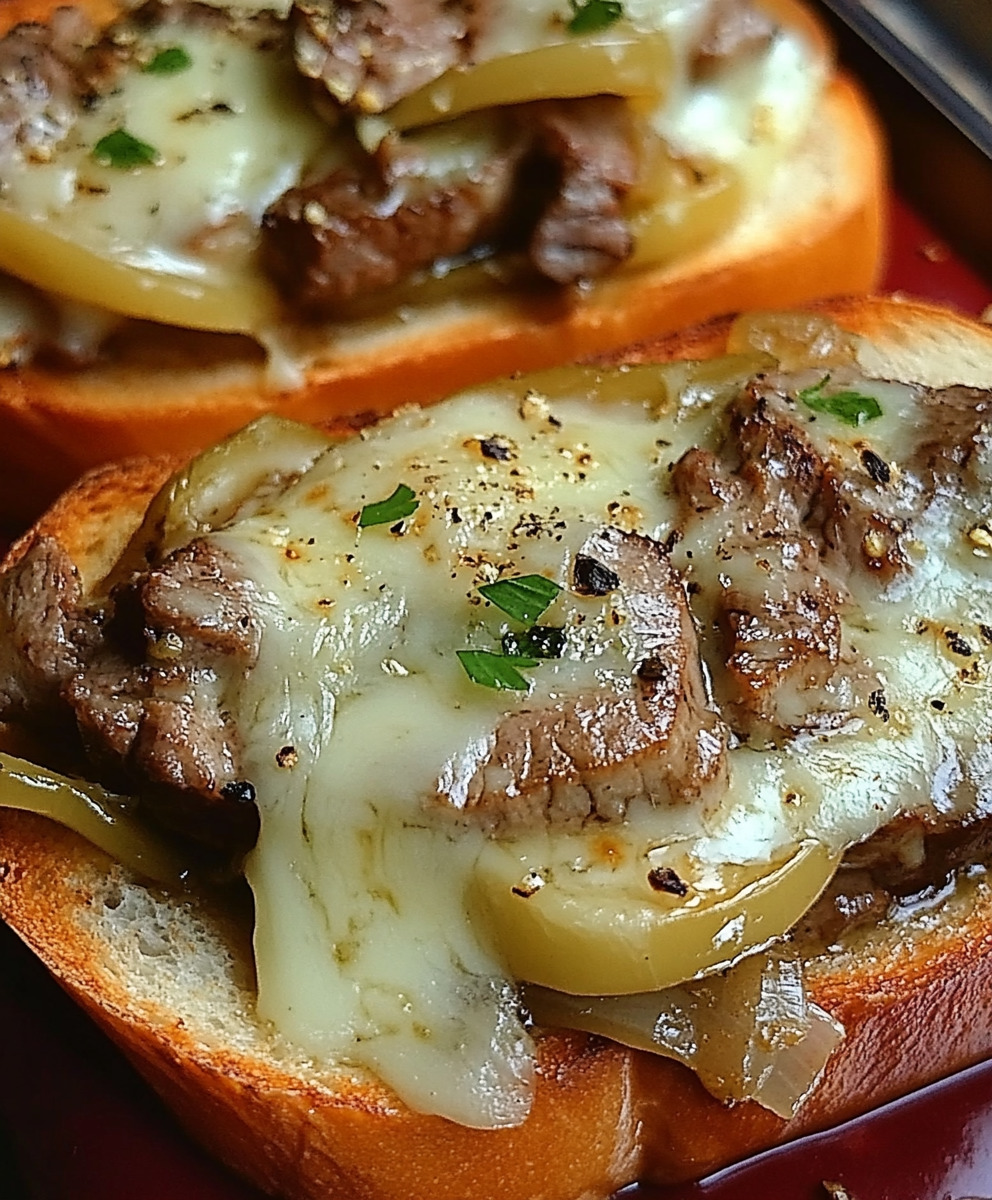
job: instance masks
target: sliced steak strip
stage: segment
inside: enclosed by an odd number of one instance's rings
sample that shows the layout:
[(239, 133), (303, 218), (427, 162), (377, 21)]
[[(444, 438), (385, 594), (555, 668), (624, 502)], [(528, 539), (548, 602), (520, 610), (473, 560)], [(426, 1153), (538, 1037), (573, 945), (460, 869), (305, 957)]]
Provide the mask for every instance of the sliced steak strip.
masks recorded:
[(54, 717), (73, 720), (87, 752), (110, 781), (139, 780), (142, 801), (162, 824), (209, 844), (235, 850), (249, 847), (257, 833), (257, 812), (249, 802), (240, 769), (241, 745), (223, 707), (224, 677), (248, 670), (257, 658), (260, 630), (254, 611), (254, 590), (234, 561), (201, 539), (175, 552), (160, 566), (116, 591), (107, 611), (85, 607), (77, 573), (63, 550), (51, 539), (40, 539), (4, 578), (2, 620), (10, 626), (19, 655), (0, 673), (0, 719), (12, 717), (47, 723)]
[(233, 655), (250, 665), (258, 656), (260, 631), (254, 609), (254, 589), (230, 558), (201, 538), (173, 553), (162, 567), (152, 571), (141, 582), (139, 592), (146, 632), (155, 635), (158, 657), (185, 658), (187, 649), (191, 644), (195, 653)]
[(987, 482), (986, 476), (975, 472), (989, 472), (992, 446), (992, 392), (964, 386), (955, 386), (942, 389), (923, 391), (923, 402), (930, 419), (929, 425), (922, 430), (922, 438), (910, 466), (928, 477), (934, 489), (950, 486), (956, 488), (963, 482)]
[[(682, 503), (681, 530), (690, 537), (702, 526), (716, 531), (716, 553), (721, 565), (721, 585), (711, 599), (721, 647), (720, 700), (735, 732), (761, 745), (804, 730), (825, 730), (842, 724), (854, 711), (864, 712), (878, 678), (860, 669), (843, 645), (840, 613), (847, 597), (838, 571), (827, 569), (822, 517), (817, 521), (818, 505), (837, 492), (836, 468), (818, 453), (791, 413), (786, 398), (761, 381), (752, 381), (730, 409), (727, 435), (719, 453), (691, 449), (675, 466), (671, 485)], [(835, 502), (829, 511), (840, 522), (839, 505)]]
[(934, 820), (922, 815), (903, 815), (847, 852), (841, 867), (812, 909), (805, 915), (796, 931), (827, 946), (851, 929), (876, 925), (890, 912), (899, 913), (898, 904), (944, 887), (957, 871), (965, 871), (973, 865), (992, 865), (992, 816), (968, 820)]
[(816, 448), (795, 412), (795, 379), (773, 375), (752, 380), (728, 410), (726, 434), (716, 453), (695, 449), (684, 454), (672, 473), (673, 490), (681, 502), (680, 531), (689, 537), (705, 529), (723, 564), (723, 588), (712, 600), (721, 642), (722, 703), (736, 732), (759, 742), (808, 729), (832, 728), (852, 714), (868, 712), (878, 680), (859, 667), (842, 640), (841, 617), (851, 586), (872, 595), (912, 568), (907, 546), (915, 523), (939, 495), (955, 495), (965, 483), (989, 483), (991, 399), (986, 392), (964, 387), (917, 392), (928, 416), (914, 432), (904, 463), (890, 464), (875, 454), (867, 440), (830, 439), (826, 453)]
[(100, 615), (84, 613), (81, 608), (82, 589), (79, 574), (66, 551), (51, 537), (38, 538), (20, 560), (15, 569), (0, 575), (0, 629), (16, 653), (0, 657), (0, 719), (44, 720), (57, 706), (62, 687), (79, 669), (84, 656), (98, 643)]
[(516, 168), (525, 147), (518, 139), (471, 173), (445, 182), (415, 173), (382, 172), (373, 160), (336, 171), (312, 184), (288, 190), (267, 212), (263, 220), (263, 258), (267, 270), (288, 302), (307, 319), (331, 315), (344, 303), (387, 288), (440, 259), (461, 254), (502, 231), (512, 211)]
[(682, 582), (659, 543), (647, 537), (607, 527), (589, 539), (582, 552), (616, 577), (621, 609), (643, 655), (625, 687), (580, 695), (539, 708), (521, 710), (504, 717), (485, 747), (453, 766), (439, 785), (438, 793), (460, 816), (479, 821), (490, 833), (549, 826), (575, 830), (590, 822), (621, 821), (635, 800), (656, 805), (705, 802), (711, 794), (719, 794), (726, 779), (726, 739), (723, 725), (708, 706), (695, 633)]
[(72, 127), (78, 117), (87, 88), (81, 76), (82, 65), (87, 49), (95, 39), (96, 31), (84, 13), (74, 8), (56, 8), (48, 25), (29, 23), (14, 26), (0, 40), (0, 158), (16, 148), (30, 157), (46, 158)]
[(491, 0), (297, 0), (292, 10), (297, 64), (303, 76), (320, 81), (337, 103), (359, 113), (379, 113), (458, 64), (469, 61), (479, 28), (490, 19)]
[[(841, 598), (815, 569), (808, 543), (796, 541), (765, 549), (760, 563), (768, 563), (768, 586), (759, 594), (746, 587), (729, 587), (720, 603), (720, 627), (727, 656), (724, 699), (731, 726), (756, 741), (774, 741), (780, 731), (823, 730), (843, 724), (856, 704), (848, 680), (841, 677), (842, 664), (853, 673), (853, 661), (842, 658), (842, 630), (838, 612)], [(750, 553), (747, 547), (737, 547), (733, 555)]]
[(778, 514), (782, 529), (801, 529), (819, 545), (825, 565), (842, 581), (859, 572), (884, 586), (909, 567), (904, 541), (910, 517), (919, 513), (919, 497), (890, 486), (890, 468), (868, 450), (857, 451), (836, 443), (832, 457), (822, 456), (796, 420), (784, 381), (777, 377), (749, 384), (747, 410), (739, 404), (732, 421), (732, 436), (736, 438), (742, 462), (741, 476), (761, 504), (766, 521)]
[(441, 260), (488, 247), (528, 246), (533, 267), (555, 283), (566, 284), (601, 275), (619, 265), (630, 253), (633, 242), (619, 203), (638, 173), (632, 133), (624, 103), (612, 96), (524, 105), (505, 114), (504, 124), (489, 133), (493, 148), (483, 158), (470, 151), (471, 164), (443, 176), (432, 174), (419, 134), (386, 141), (377, 154), (287, 192), (270, 207), (263, 220), (263, 264), (290, 307), (310, 320), (333, 315), (348, 301), (378, 292)]
[(911, 894), (929, 886), (940, 886), (952, 870), (966, 863), (984, 861), (992, 848), (992, 818), (962, 820), (959, 815), (942, 814), (932, 809), (917, 813), (900, 815), (865, 841), (851, 848), (845, 857), (848, 868), (868, 871), (875, 884), (894, 895)]
[(599, 277), (618, 267), (633, 251), (633, 239), (620, 203), (637, 179), (638, 168), (628, 107), (622, 99), (606, 95), (569, 101), (542, 102), (526, 106), (526, 119), (533, 122), (543, 157), (560, 177), (553, 197), (539, 218), (528, 247), (532, 263), (543, 276), (561, 285)]

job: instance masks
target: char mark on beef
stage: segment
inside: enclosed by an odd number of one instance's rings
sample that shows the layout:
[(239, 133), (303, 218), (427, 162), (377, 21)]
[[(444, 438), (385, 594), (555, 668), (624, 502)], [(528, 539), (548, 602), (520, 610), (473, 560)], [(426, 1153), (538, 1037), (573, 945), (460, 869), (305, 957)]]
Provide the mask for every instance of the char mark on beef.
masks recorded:
[(12, 717), (39, 724), (72, 721), (87, 753), (112, 787), (137, 782), (142, 803), (161, 824), (209, 845), (236, 852), (250, 846), (257, 833), (257, 816), (240, 769), (241, 744), (224, 711), (222, 680), (234, 662), (239, 672), (249, 669), (257, 657), (260, 630), (254, 610), (254, 591), (233, 560), (201, 540), (192, 542), (145, 575), (121, 586), (103, 608), (85, 605), (78, 575), (65, 551), (54, 540), (41, 537), (3, 578), (0, 615), (17, 653), (0, 667), (0, 719)]
[(297, 67), (305, 77), (318, 80), (339, 105), (360, 114), (381, 112), (455, 66), (469, 62), (480, 29), (490, 20), (491, 0), (296, 0), (293, 11)]
[(476, 821), (492, 833), (546, 827), (577, 830), (588, 824), (623, 820), (632, 804), (703, 803), (720, 795), (726, 779), (726, 730), (708, 704), (694, 627), (681, 578), (656, 540), (608, 527), (589, 538), (582, 552), (616, 577), (619, 606), (640, 655), (626, 683), (550, 703), (546, 707), (516, 711), (503, 718), (485, 746), (451, 764), (439, 782), (438, 797), (456, 815)]

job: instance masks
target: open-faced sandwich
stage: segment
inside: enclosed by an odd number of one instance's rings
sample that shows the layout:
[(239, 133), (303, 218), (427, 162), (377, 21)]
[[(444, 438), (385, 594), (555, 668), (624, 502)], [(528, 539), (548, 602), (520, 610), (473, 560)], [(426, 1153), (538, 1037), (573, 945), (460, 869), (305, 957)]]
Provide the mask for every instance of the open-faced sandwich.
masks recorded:
[(632, 1180), (688, 1178), (754, 1149), (864, 1110), (992, 1051), (992, 898), (986, 872), (992, 806), (992, 527), (989, 508), (992, 331), (938, 308), (862, 298), (796, 313), (746, 316), (626, 355), (623, 365), (564, 369), (492, 384), (426, 408), (409, 407), (345, 440), (269, 415), (189, 462), (145, 458), (89, 474), (13, 547), (0, 580), (0, 912), (132, 1058), (195, 1134), (231, 1166), (283, 1200), (602, 1197)]
[(505, 373), (571, 361), (749, 305), (786, 305), (872, 286), (878, 266), (881, 175), (878, 135), (856, 91), (834, 73), (830, 48), (815, 19), (791, 0), (406, 0), (256, 0), (228, 7), (191, 0), (149, 0), (141, 5), (85, 0), (66, 10), (47, 0), (3, 0), (0, 15), (0, 268), (3, 273), (0, 394), (7, 466), (0, 484), (0, 512), (31, 516), (84, 468), (128, 454), (198, 449), (270, 408), (303, 421), (387, 410), (398, 394), (420, 402)]

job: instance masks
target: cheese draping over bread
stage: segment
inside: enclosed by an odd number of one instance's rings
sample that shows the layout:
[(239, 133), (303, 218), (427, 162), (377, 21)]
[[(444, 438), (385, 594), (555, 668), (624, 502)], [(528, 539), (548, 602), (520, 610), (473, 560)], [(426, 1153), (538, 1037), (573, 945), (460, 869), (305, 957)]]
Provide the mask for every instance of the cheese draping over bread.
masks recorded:
[[(483, 387), (427, 410), (407, 410), (342, 443), (268, 418), (196, 462), (165, 491), (134, 542), (162, 559), (195, 536), (220, 552), (252, 586), (261, 633), (258, 661), (218, 680), (222, 707), (238, 730), (262, 825), (245, 871), (255, 897), (259, 1013), (310, 1054), (369, 1067), (413, 1107), (481, 1127), (518, 1124), (527, 1113), (534, 1064), (515, 983), (535, 982), (570, 993), (642, 993), (672, 984), (666, 960), (683, 955), (682, 979), (727, 966), (784, 934), (815, 899), (844, 850), (909, 812), (957, 822), (989, 814), (992, 723), (988, 678), (992, 616), (986, 477), (989, 459), (979, 397), (865, 378), (848, 343), (824, 326), (819, 350), (790, 362), (790, 342), (772, 327), (771, 344), (790, 370), (783, 375), (745, 327), (740, 354), (715, 366), (632, 367), (613, 374), (580, 369)], [(783, 674), (775, 710), (749, 725), (727, 697), (722, 595), (774, 592), (801, 564), (800, 537), (770, 538), (743, 557), (723, 503), (741, 494), (738, 476), (709, 474), (710, 500), (683, 481), (692, 455), (721, 453), (742, 395), (755, 399), (756, 420), (779, 404), (773, 435), (830, 465), (821, 482), (839, 504), (819, 520), (826, 531), (815, 577), (832, 610), (821, 626), (840, 648), (825, 671), (795, 690)], [(707, 678), (706, 716), (689, 745), (709, 751), (722, 767), (683, 793), (645, 794), (638, 755), (632, 775), (609, 743), (609, 720), (587, 714), (584, 736), (600, 748), (602, 773), (552, 761), (552, 795), (539, 819), (514, 822), (524, 788), (520, 761), (494, 752), (504, 721), (564, 709), (577, 696), (606, 696), (662, 675), (641, 620), (643, 594), (626, 580), (579, 587), (578, 562), (629, 538), (658, 549), (684, 582)], [(538, 622), (509, 615), (479, 587), (537, 576), (548, 584), (539, 626), (559, 631), (558, 654), (529, 656), (518, 640)], [(763, 651), (744, 625), (737, 669), (753, 683)], [(498, 657), (502, 686), (486, 686), (463, 653)], [(701, 917), (739, 890), (745, 898), (714, 927)], [(765, 903), (746, 888), (765, 879), (776, 883)], [(843, 547), (844, 523), (854, 512), (858, 543)], [(942, 426), (958, 403), (959, 433)], [(477, 809), (480, 792), (496, 797), (494, 809)], [(826, 662), (825, 645), (805, 649)]]

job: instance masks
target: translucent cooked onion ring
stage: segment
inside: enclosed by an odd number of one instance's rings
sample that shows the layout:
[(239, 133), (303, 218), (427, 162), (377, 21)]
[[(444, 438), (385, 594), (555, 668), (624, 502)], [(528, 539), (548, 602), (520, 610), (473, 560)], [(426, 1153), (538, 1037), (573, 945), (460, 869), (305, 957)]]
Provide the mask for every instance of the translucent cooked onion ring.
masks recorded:
[(825, 368), (855, 365), (857, 356), (856, 339), (830, 319), (819, 314), (799, 312), (765, 313), (742, 314), (734, 322), (728, 335), (728, 352), (742, 354), (764, 353), (773, 356), (783, 371), (821, 366)]
[(840, 1025), (804, 995), (801, 962), (779, 949), (745, 958), (724, 974), (653, 993), (581, 998), (542, 988), (527, 988), (526, 1001), (533, 1016), (540, 1024), (587, 1030), (633, 1047), (676, 1059), (692, 1069), (711, 1093), (723, 1101), (754, 1100), (784, 1118), (792, 1116), (817, 1081), (830, 1054), (844, 1034)]

